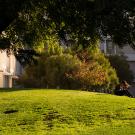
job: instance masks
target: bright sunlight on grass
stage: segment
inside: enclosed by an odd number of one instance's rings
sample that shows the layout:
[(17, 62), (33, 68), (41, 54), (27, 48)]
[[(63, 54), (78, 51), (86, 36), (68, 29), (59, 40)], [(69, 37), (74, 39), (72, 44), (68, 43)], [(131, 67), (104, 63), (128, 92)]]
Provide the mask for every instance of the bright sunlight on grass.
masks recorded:
[(11, 90), (13, 91), (7, 90), (0, 90), (0, 135), (128, 135), (135, 134), (135, 99), (127, 97), (121, 97), (112, 95), (96, 93), (89, 92), (83, 91), (55, 90)]

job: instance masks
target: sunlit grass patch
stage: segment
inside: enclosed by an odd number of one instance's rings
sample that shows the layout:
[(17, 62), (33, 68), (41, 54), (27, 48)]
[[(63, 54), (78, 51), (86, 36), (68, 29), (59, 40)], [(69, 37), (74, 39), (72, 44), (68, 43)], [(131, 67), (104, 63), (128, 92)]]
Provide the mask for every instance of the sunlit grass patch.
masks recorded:
[(42, 89), (38, 90), (12, 90), (10, 93), (10, 90), (3, 90), (0, 94), (0, 134), (5, 135), (65, 135), (90, 135), (88, 134), (97, 135), (105, 135), (103, 134), (112, 135), (126, 135), (135, 134), (135, 99), (127, 97), (121, 97), (112, 95), (96, 93), (88, 92), (84, 91), (62, 90), (47, 90)]

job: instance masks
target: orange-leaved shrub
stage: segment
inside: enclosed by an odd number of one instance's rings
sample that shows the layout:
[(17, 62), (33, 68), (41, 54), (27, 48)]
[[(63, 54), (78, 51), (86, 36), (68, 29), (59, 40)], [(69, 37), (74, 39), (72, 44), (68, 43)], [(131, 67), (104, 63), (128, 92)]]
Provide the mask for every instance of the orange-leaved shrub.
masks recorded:
[(98, 62), (92, 61), (88, 63), (82, 62), (81, 64), (78, 68), (78, 69), (73, 71), (72, 73), (68, 74), (67, 73), (67, 77), (68, 77), (73, 80), (76, 81), (78, 81), (82, 89), (89, 90), (95, 90), (96, 88), (100, 89), (100, 87), (104, 85), (106, 83), (107, 75), (106, 71), (102, 68), (102, 66), (97, 63)]
[[(99, 48), (94, 47), (96, 48), (91, 50), (88, 49), (84, 51), (84, 50), (78, 54), (79, 59), (84, 63), (85, 63), (86, 66), (83, 67), (85, 67), (83, 72), (90, 72), (85, 74), (89, 74), (89, 77), (93, 75), (91, 74), (94, 73), (94, 75), (95, 76), (90, 79), (93, 80), (94, 77), (94, 79), (95, 80), (93, 84), (92, 82), (92, 85), (88, 88), (88, 85), (87, 87), (89, 90), (90, 87), (93, 91), (93, 89), (97, 91), (108, 92), (112, 92), (115, 88), (115, 87), (119, 82), (119, 80), (117, 76), (116, 71), (111, 65), (109, 61), (105, 56), (99, 49)], [(92, 63), (96, 63), (96, 66), (92, 66), (93, 68), (93, 70), (86, 70), (89, 65), (92, 65)], [(82, 67), (81, 70), (83, 69)], [(99, 81), (96, 81), (97, 80)]]

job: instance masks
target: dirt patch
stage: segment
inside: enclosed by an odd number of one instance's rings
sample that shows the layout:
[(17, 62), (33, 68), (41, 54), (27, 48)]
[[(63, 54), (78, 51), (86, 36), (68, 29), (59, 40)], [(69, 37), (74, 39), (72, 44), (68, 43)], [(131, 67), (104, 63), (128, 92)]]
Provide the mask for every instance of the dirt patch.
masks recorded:
[(50, 112), (42, 114), (43, 116), (43, 120), (47, 125), (49, 129), (52, 129), (53, 125), (53, 122), (54, 120), (58, 122), (58, 123), (62, 123), (71, 124), (72, 122), (72, 118), (69, 117), (62, 114), (60, 114), (56, 111), (51, 111), (53, 110), (49, 111)]

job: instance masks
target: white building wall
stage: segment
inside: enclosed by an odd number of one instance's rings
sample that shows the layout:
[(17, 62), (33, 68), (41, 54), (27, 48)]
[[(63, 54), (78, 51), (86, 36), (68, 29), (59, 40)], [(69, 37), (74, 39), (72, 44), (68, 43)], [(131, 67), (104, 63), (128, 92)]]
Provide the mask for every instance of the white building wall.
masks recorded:
[(0, 72), (1, 70), (0, 75), (0, 85), (1, 89), (3, 87), (12, 87), (13, 83), (13, 79), (16, 79), (18, 75), (20, 75), (22, 72), (22, 68), (20, 64), (16, 59), (14, 55), (12, 54), (8, 56), (6, 52), (7, 51), (0, 51)]
[(3, 71), (0, 70), (0, 88), (4, 87), (3, 86)]
[(9, 64), (8, 59), (6, 55), (6, 52), (4, 51), (0, 51), (0, 70), (5, 71), (9, 68)]

